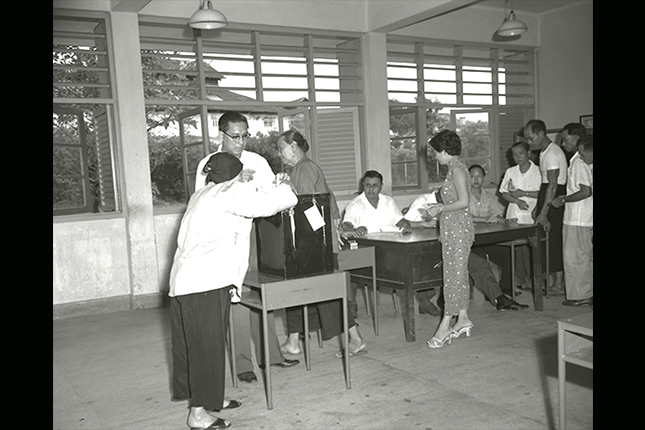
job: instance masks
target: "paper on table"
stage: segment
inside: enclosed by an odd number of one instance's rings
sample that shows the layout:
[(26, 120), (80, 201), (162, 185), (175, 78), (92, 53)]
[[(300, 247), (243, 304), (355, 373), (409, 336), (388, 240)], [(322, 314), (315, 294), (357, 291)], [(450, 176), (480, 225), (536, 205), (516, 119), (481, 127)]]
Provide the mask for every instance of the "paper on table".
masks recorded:
[(380, 232), (401, 232), (401, 230), (399, 227), (393, 226), (381, 226), (380, 228)]
[(409, 221), (414, 222), (419, 222), (424, 221), (422, 216), (427, 208), (430, 204), (438, 203), (436, 198), (435, 191), (431, 193), (423, 194), (419, 196), (414, 200), (404, 218)]
[(304, 213), (308, 220), (313, 231), (316, 231), (324, 226), (325, 224), (324, 218), (321, 215), (321, 214), (315, 205), (304, 211)]

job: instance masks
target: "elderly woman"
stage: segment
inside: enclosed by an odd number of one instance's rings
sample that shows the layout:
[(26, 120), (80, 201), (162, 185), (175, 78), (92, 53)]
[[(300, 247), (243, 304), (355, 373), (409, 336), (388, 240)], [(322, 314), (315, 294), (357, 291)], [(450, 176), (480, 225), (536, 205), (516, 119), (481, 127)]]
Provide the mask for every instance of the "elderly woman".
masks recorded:
[(207, 173), (206, 186), (193, 194), (181, 222), (170, 278), (172, 353), (172, 375), (173, 401), (189, 400), (188, 426), (192, 429), (225, 428), (231, 426), (228, 421), (214, 416), (211, 412), (240, 407), (241, 402), (224, 400), (225, 384), (225, 345), (231, 301), (239, 301), (239, 294), (249, 263), (249, 242), (239, 238), (248, 236), (254, 217), (271, 216), (296, 204), (297, 198), (287, 183), (260, 189), (249, 182), (241, 182), (242, 163), (233, 155), (226, 153), (217, 153), (210, 158), (205, 169)]
[[(453, 338), (457, 338), (464, 333), (469, 338), (473, 325), (467, 314), (469, 302), (469, 287), (468, 261), (472, 244), (474, 240), (474, 229), (469, 207), (469, 173), (464, 163), (460, 161), (461, 141), (455, 131), (443, 130), (432, 137), (429, 143), (439, 163), (448, 166), (448, 171), (440, 192), (443, 203), (432, 205), (426, 212), (431, 217), (439, 216), (440, 239), (442, 247), (443, 271), (444, 315), (432, 339), (427, 342), (429, 348), (441, 348), (446, 342), (450, 344)], [(457, 314), (457, 320), (451, 328), (451, 320)]]
[[(291, 184), (296, 194), (330, 193), (331, 216), (335, 227), (339, 223), (340, 213), (333, 193), (327, 183), (322, 170), (318, 165), (306, 156), (309, 146), (303, 135), (294, 128), (280, 135), (277, 142), (280, 157), (282, 161), (290, 170)], [(312, 320), (309, 328), (321, 328), (323, 340), (329, 339), (342, 333), (342, 301), (325, 302), (309, 307), (317, 309), (317, 321), (315, 312), (310, 313), (308, 317)], [(288, 338), (281, 348), (283, 353), (296, 354), (301, 353), (299, 338), (304, 329), (302, 308), (290, 308), (286, 310)], [(350, 344), (348, 348), (350, 355), (365, 353), (366, 344), (358, 331), (358, 327), (351, 312), (348, 312), (349, 322), (348, 320)], [(332, 228), (332, 247), (335, 257), (335, 267), (338, 268), (337, 255), (339, 248), (337, 241), (336, 228)], [(342, 358), (342, 351), (337, 355)]]

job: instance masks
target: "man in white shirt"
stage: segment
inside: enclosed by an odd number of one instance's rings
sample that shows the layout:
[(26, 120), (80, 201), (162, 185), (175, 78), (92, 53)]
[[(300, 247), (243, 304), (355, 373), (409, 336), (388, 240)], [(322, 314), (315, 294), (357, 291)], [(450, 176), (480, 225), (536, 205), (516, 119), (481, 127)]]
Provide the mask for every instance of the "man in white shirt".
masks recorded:
[[(341, 226), (343, 237), (361, 236), (367, 233), (379, 232), (384, 231), (410, 233), (411, 229), (410, 222), (404, 218), (396, 203), (392, 197), (382, 194), (383, 178), (379, 172), (370, 169), (364, 175), (362, 180), (363, 192), (347, 205)], [(357, 316), (356, 285), (352, 283), (350, 294), (350, 310), (355, 317)]]
[(382, 194), (383, 178), (379, 172), (370, 169), (364, 174), (362, 182), (364, 191), (347, 205), (341, 227), (345, 235), (352, 236), (361, 236), (367, 233), (384, 231), (410, 233), (411, 229), (410, 222), (404, 218), (396, 203), (392, 197)]
[(172, 366), (173, 400), (189, 402), (188, 426), (192, 428), (226, 428), (231, 424), (209, 412), (240, 407), (241, 402), (224, 400), (225, 384), (225, 345), (231, 302), (239, 301), (242, 285), (249, 263), (249, 243), (243, 239), (251, 229), (252, 218), (271, 216), (296, 205), (298, 200), (289, 183), (277, 183), (272, 188), (259, 189), (248, 182), (241, 182), (242, 163), (234, 156), (226, 153), (217, 153), (206, 163), (208, 175), (206, 186), (192, 195), (181, 221), (177, 239), (177, 246), (170, 274)]
[(547, 232), (549, 240), (549, 268), (554, 277), (554, 281), (549, 290), (554, 294), (564, 294), (563, 285), (562, 229), (562, 223), (564, 212), (563, 208), (555, 208), (550, 205), (555, 196), (566, 193), (567, 161), (563, 149), (548, 138), (545, 124), (542, 120), (529, 120), (524, 129), (524, 135), (532, 149), (540, 149), (539, 166), (542, 178), (542, 182), (538, 197), (535, 220), (539, 224), (543, 225)]
[(593, 300), (593, 146), (593, 135), (585, 135), (576, 140), (577, 151), (571, 159), (568, 171), (567, 194), (556, 197), (553, 202), (554, 207), (565, 205), (563, 227), (563, 250), (566, 299), (563, 304), (567, 306), (593, 306)]
[[(221, 152), (232, 154), (240, 160), (243, 166), (242, 175), (242, 181), (254, 183), (258, 188), (271, 187), (275, 179), (275, 175), (265, 158), (258, 154), (245, 150), (247, 139), (251, 136), (248, 132), (248, 120), (243, 114), (233, 111), (227, 111), (218, 119), (219, 137), (222, 143), (219, 150), (206, 156), (199, 162), (196, 173), (195, 192), (205, 187), (208, 173), (204, 171), (204, 167), (212, 155)], [(258, 364), (262, 367), (265, 363), (260, 362), (264, 356), (261, 349), (261, 324), (259, 312), (251, 311), (243, 305), (236, 305), (232, 307), (233, 321), (235, 325), (236, 363), (238, 377), (241, 381), (250, 383), (257, 380), (253, 365), (250, 346), (252, 338), (255, 347)], [(299, 363), (299, 360), (286, 359), (280, 350), (280, 345), (275, 328), (274, 316), (270, 312), (268, 321), (269, 335), (270, 365), (281, 367), (290, 367)], [(241, 239), (250, 246), (250, 228)]]

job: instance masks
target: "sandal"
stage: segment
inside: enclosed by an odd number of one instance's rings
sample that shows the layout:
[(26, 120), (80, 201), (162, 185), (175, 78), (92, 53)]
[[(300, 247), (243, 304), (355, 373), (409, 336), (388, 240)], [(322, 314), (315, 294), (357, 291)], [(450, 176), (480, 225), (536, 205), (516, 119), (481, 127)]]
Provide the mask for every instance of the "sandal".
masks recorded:
[(215, 429), (225, 429), (231, 426), (231, 423), (223, 419), (219, 418), (217, 418), (212, 424), (207, 427), (191, 427), (190, 430)]
[[(361, 349), (355, 352), (350, 351), (349, 354), (350, 357), (353, 357), (359, 355), (363, 355), (367, 353), (368, 351), (365, 349)], [(339, 358), (340, 359), (344, 358), (344, 351), (342, 350), (340, 351), (339, 351), (335, 354), (335, 358)]]

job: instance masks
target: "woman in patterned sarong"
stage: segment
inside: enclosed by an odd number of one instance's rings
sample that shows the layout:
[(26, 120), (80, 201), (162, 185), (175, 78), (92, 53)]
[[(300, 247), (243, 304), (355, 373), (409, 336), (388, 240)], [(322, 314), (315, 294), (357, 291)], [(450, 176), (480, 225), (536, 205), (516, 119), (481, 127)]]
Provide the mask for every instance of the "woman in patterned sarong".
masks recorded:
[[(469, 207), (468, 179), (469, 175), (467, 168), (459, 158), (461, 151), (461, 140), (455, 131), (443, 130), (434, 136), (429, 143), (439, 164), (448, 165), (448, 171), (441, 188), (442, 203), (432, 205), (427, 211), (427, 215), (431, 217), (439, 216), (439, 224), (443, 263), (443, 290), (445, 302), (444, 315), (432, 339), (427, 342), (429, 348), (439, 348), (465, 333), (469, 338), (473, 325), (467, 314), (470, 289), (467, 265), (471, 247), (474, 240), (474, 229)], [(453, 316), (457, 316), (457, 321), (451, 326)]]

